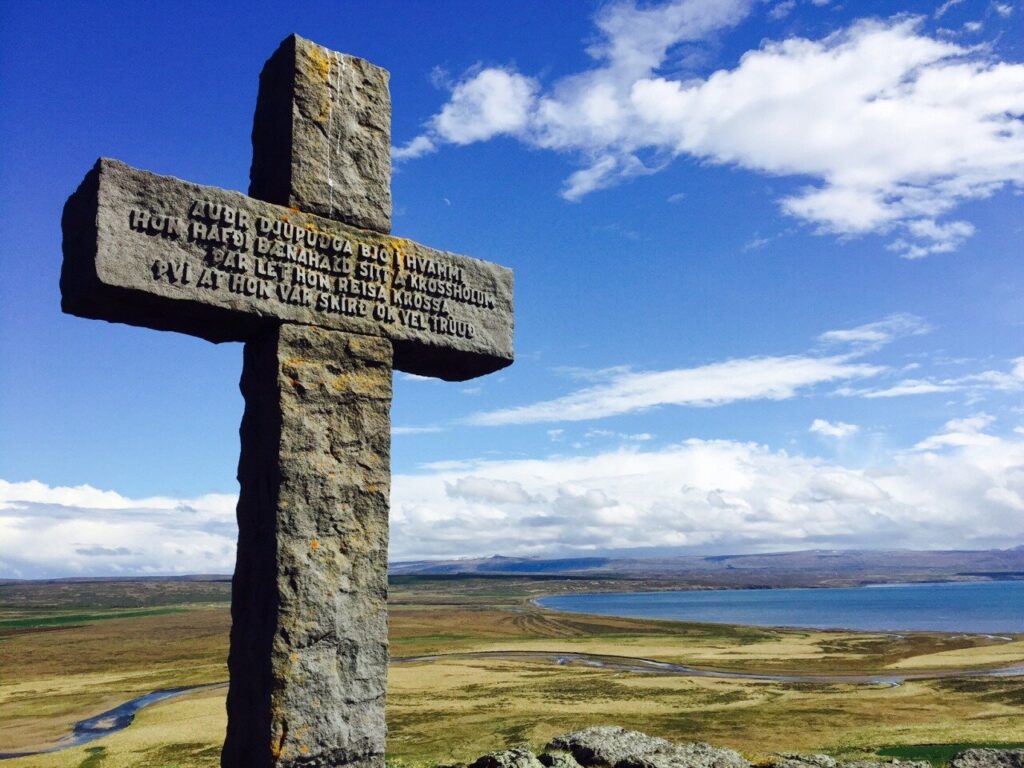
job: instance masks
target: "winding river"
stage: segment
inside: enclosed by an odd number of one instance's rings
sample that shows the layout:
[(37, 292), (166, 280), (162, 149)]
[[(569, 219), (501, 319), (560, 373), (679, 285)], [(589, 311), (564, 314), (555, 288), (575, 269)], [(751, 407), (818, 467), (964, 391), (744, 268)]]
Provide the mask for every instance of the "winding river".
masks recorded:
[[(1000, 677), (1024, 675), (1024, 665), (985, 670), (969, 669), (910, 672), (868, 675), (784, 674), (762, 674), (689, 667), (645, 658), (565, 652), (492, 651), (456, 653), (392, 658), (390, 664), (399, 665), (424, 664), (457, 660), (496, 660), (529, 663), (545, 663), (563, 666), (582, 666), (627, 672), (677, 676), (739, 679), (771, 682), (897, 686), (908, 680), (974, 677)], [(82, 745), (127, 728), (141, 708), (195, 691), (227, 687), (226, 681), (202, 685), (157, 690), (126, 702), (112, 709), (75, 723), (72, 732), (48, 748), (32, 752), (0, 753), (0, 760), (58, 751)]]
[(216, 683), (156, 690), (123, 703), (109, 710), (75, 723), (72, 728), (72, 732), (48, 748), (30, 752), (0, 753), (0, 760), (54, 752), (83, 745), (107, 735), (122, 730), (132, 723), (137, 712), (146, 706), (200, 690), (227, 687), (226, 681)]

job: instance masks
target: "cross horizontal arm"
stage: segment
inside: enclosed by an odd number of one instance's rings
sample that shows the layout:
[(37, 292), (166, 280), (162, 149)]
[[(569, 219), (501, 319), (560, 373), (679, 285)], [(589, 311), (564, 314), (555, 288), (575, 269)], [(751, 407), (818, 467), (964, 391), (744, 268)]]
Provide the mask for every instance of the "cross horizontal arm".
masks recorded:
[(80, 316), (186, 333), (217, 342), (250, 340), (273, 325), (288, 322), (390, 338), (394, 347), (395, 369), (451, 380), (465, 380), (505, 367), (513, 361), (512, 272), (506, 268), (250, 198), (235, 192), (152, 174), (109, 159), (101, 159), (66, 203), (63, 216), (64, 258), (61, 282), (63, 310)]

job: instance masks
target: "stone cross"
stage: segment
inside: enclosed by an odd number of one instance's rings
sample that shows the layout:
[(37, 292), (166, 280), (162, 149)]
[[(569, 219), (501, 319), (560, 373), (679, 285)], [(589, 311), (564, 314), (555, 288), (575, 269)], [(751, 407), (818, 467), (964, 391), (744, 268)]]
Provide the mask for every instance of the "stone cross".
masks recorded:
[(263, 66), (254, 121), (250, 196), (156, 175), (101, 158), (66, 204), (63, 215), (62, 308), (75, 315), (197, 335), (214, 342), (245, 341), (241, 389), (245, 399), (239, 467), (238, 550), (232, 589), (227, 736), (221, 759), (225, 768), (284, 766), (384, 766), (384, 707), (387, 665), (387, 555), (390, 476), (390, 408), (392, 369), (451, 380), (466, 380), (512, 363), (512, 273), (504, 268), (390, 236), (390, 100), (386, 70), (291, 35)]

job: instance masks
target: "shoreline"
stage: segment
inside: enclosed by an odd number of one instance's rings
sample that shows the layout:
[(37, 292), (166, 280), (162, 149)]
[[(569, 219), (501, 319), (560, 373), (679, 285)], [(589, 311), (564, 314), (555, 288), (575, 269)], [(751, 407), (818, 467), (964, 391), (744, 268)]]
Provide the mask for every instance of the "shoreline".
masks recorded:
[(718, 620), (703, 618), (684, 618), (610, 612), (596, 612), (591, 608), (577, 610), (541, 604), (543, 600), (623, 597), (665, 595), (669, 594), (694, 595), (750, 593), (809, 592), (820, 593), (824, 590), (887, 590), (902, 588), (949, 587), (986, 584), (1003, 586), (1016, 580), (979, 581), (904, 582), (863, 584), (855, 587), (781, 587), (757, 588), (678, 589), (611, 592), (585, 592), (539, 595), (528, 598), (527, 603), (536, 610), (567, 615), (580, 615), (699, 625), (731, 626), (755, 629), (772, 629), (794, 631), (842, 632), (896, 636), (911, 635), (974, 636), (1009, 642), (1024, 639), (1024, 628), (1005, 630), (977, 629), (895, 628), (849, 627), (838, 625), (810, 624), (751, 623), (741, 621)]

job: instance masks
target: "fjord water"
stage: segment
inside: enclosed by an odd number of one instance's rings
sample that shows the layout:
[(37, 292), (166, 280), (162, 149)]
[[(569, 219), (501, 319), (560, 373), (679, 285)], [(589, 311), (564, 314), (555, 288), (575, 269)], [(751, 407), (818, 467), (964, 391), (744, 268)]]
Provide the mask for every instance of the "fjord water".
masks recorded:
[(536, 602), (543, 607), (562, 611), (639, 618), (748, 625), (872, 631), (928, 631), (978, 633), (1024, 633), (1024, 581), (931, 584), (893, 585), (847, 588), (760, 589), (564, 595), (542, 598)]

